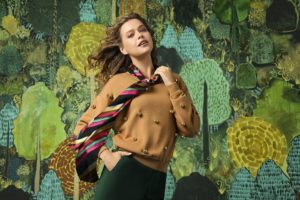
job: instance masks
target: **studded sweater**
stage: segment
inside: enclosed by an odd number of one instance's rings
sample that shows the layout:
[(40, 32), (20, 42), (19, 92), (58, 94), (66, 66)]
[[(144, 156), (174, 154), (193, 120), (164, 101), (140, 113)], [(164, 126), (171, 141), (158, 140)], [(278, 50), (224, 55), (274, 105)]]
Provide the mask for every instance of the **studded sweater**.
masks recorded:
[[(150, 87), (147, 91), (133, 99), (128, 107), (120, 112), (116, 119), (112, 128), (115, 134), (112, 138), (114, 148), (127, 151), (132, 152), (133, 158), (145, 165), (153, 169), (166, 172), (168, 164), (173, 154), (175, 147), (176, 137), (193, 137), (200, 133), (200, 120), (199, 115), (193, 103), (187, 87), (178, 73), (172, 72), (176, 81), (170, 85), (166, 86), (162, 81)], [(134, 83), (138, 81), (138, 78), (126, 72), (114, 75), (110, 78), (88, 108), (79, 119), (75, 128), (73, 134), (77, 133), (85, 126), (89, 123), (100, 113), (124, 90)]]

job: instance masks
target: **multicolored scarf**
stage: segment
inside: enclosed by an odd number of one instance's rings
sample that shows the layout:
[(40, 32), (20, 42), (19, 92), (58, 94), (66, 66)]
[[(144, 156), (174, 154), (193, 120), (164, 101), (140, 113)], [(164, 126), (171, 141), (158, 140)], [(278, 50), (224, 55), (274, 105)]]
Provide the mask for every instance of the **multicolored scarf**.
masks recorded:
[(158, 82), (160, 76), (158, 75), (149, 80), (146, 79), (140, 71), (135, 65), (131, 64), (128, 68), (129, 68), (128, 73), (129, 73), (139, 78), (139, 80), (120, 93), (115, 100), (106, 107), (105, 110), (94, 118), (91, 123), (84, 127), (74, 139), (74, 145), (71, 147), (77, 150), (76, 161), (76, 168), (79, 178), (84, 181), (89, 182), (96, 182), (98, 178), (96, 166), (98, 155), (99, 150), (106, 142), (107, 137), (109, 132), (113, 125), (114, 121), (120, 112), (130, 104), (133, 98), (139, 95), (148, 90), (148, 88)]

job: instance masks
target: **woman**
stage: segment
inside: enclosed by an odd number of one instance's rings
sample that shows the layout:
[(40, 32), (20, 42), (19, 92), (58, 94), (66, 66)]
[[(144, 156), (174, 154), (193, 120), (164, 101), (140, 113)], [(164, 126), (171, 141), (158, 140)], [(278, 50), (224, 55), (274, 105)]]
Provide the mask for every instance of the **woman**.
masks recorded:
[[(90, 145), (97, 141), (96, 146), (93, 150), (104, 164), (104, 167), (96, 188), (95, 199), (104, 200), (164, 200), (164, 195), (167, 167), (173, 153), (177, 136), (192, 137), (199, 133), (200, 120), (185, 84), (179, 75), (171, 71), (170, 67), (162, 66), (157, 67), (155, 56), (155, 43), (153, 39), (153, 32), (142, 17), (134, 12), (119, 19), (107, 32), (107, 36), (97, 53), (89, 58), (90, 64), (94, 66), (102, 65), (100, 76), (105, 82), (104, 87), (88, 109), (82, 116), (75, 127), (74, 134), (84, 134), (87, 126), (92, 127), (88, 134), (79, 138), (87, 140), (94, 139), (85, 143)], [(83, 155), (90, 150), (85, 150), (78, 156), (77, 169), (79, 174), (94, 178), (95, 174), (80, 169), (81, 162), (85, 159)], [(105, 140), (110, 127), (114, 129), (113, 144), (113, 149), (111, 150), (105, 146)], [(88, 165), (82, 164), (83, 168), (90, 169), (94, 161)], [(95, 124), (96, 128), (91, 124)]]

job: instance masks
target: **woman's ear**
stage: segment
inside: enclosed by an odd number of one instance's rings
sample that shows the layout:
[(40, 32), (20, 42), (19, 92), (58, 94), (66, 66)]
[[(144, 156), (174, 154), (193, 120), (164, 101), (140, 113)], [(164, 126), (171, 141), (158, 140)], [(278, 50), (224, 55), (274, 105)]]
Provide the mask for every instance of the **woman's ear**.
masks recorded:
[(121, 45), (119, 48), (122, 54), (127, 55), (128, 53)]

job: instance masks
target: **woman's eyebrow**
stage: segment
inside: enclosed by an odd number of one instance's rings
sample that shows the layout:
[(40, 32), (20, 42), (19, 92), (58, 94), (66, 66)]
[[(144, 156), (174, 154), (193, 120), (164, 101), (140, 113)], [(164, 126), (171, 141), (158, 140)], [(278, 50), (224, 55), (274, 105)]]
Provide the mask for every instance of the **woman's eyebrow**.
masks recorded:
[[(138, 30), (139, 28), (145, 26), (142, 24), (138, 26)], [(133, 29), (131, 29), (126, 32), (127, 33), (131, 31), (133, 31)]]

